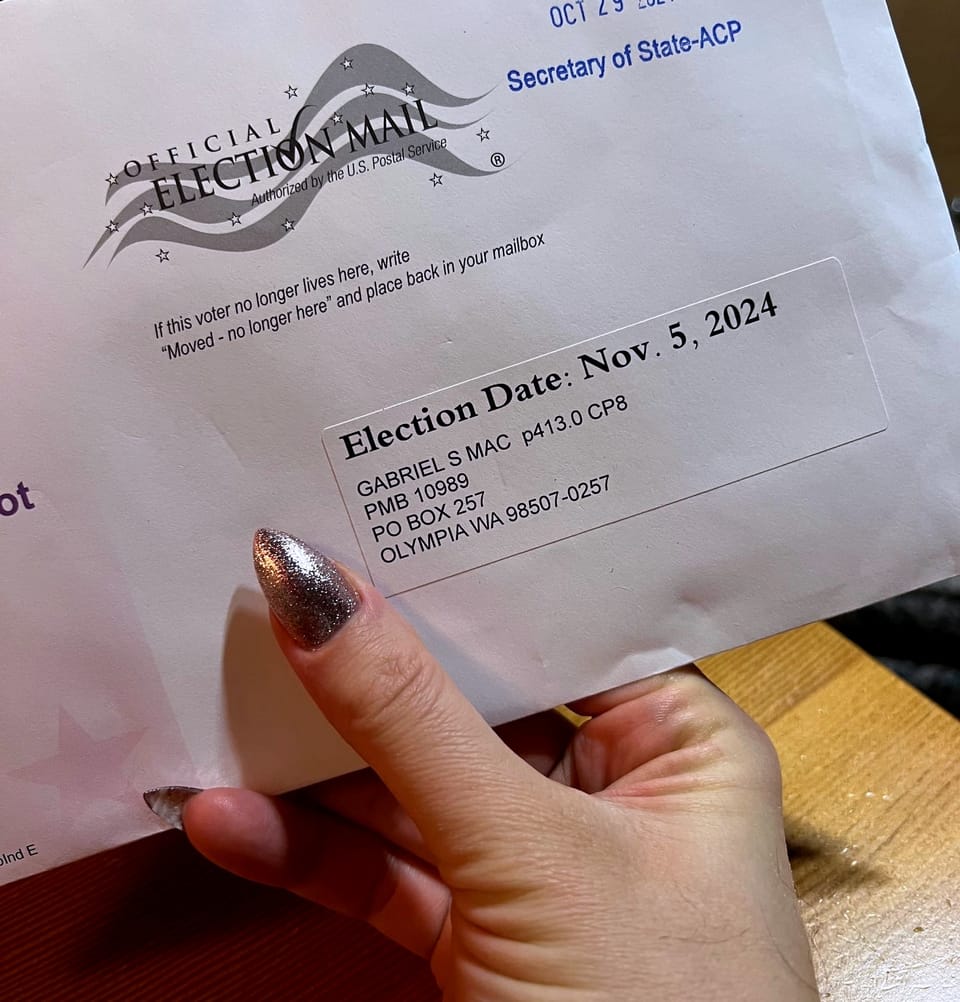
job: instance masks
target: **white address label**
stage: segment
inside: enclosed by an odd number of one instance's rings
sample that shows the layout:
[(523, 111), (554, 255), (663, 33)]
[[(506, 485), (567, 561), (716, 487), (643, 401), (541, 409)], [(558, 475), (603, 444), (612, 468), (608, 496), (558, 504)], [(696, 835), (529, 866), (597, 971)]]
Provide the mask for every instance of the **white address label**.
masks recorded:
[(838, 260), (828, 259), (326, 429), (322, 439), (373, 581), (388, 594), (396, 594), (732, 483), (884, 430), (888, 420)]

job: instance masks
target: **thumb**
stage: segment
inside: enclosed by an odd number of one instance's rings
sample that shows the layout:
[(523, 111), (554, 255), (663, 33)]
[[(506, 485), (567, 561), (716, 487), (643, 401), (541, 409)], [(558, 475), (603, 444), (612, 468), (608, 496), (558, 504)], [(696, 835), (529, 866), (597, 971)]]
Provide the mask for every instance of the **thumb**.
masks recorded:
[(254, 538), (254, 561), (259, 580), (272, 611), (280, 647), (320, 710), (348, 743), (376, 771), (420, 829), (427, 843), (439, 854), (486, 837), (492, 827), (501, 828), (506, 818), (518, 819), (539, 776), (503, 744), (426, 649), (410, 625), (372, 588), (294, 536), (261, 528)]

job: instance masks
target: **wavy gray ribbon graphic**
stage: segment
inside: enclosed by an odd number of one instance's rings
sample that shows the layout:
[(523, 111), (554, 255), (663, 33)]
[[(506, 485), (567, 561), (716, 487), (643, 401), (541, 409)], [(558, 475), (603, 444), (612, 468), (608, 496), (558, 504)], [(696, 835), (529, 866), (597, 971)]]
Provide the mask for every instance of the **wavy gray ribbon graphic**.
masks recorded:
[[(86, 264), (121, 232), (110, 260), (126, 248), (148, 240), (230, 252), (253, 251), (267, 247), (286, 237), (329, 183), (323, 177), (330, 168), (339, 169), (360, 158), (373, 154), (386, 156), (419, 139), (426, 146), (433, 137), (472, 126), (480, 119), (456, 125), (431, 115), (437, 129), (408, 135), (396, 135), (374, 147), (349, 149), (347, 122), (362, 123), (367, 115), (377, 121), (387, 110), (400, 125), (405, 121), (400, 105), (407, 102), (414, 118), (420, 118), (414, 103), (419, 101), (442, 108), (465, 108), (476, 104), (488, 95), (469, 98), (458, 97), (438, 86), (392, 50), (376, 44), (362, 44), (343, 51), (323, 72), (281, 139), (274, 135), (258, 143), (269, 147), (276, 162), (276, 147), (292, 153), (295, 142), (305, 151), (307, 134), (317, 143), (333, 147), (337, 157), (317, 156), (315, 165), (308, 154), (295, 168), (276, 167), (276, 177), (264, 178), (259, 194), (306, 181), (306, 188), (277, 198), (273, 209), (253, 222), (243, 222), (245, 216), (263, 205), (252, 206), (250, 195), (241, 199), (216, 193), (202, 198), (196, 182), (180, 176), (185, 201), (161, 210), (151, 179), (175, 171), (184, 175), (198, 167), (211, 174), (214, 162), (157, 162), (150, 175), (134, 177), (121, 175), (108, 188), (105, 205), (122, 192), (130, 198), (113, 216), (109, 230), (101, 235), (88, 256)], [(469, 164), (447, 148), (438, 148), (408, 157), (440, 171), (467, 177), (481, 177), (499, 173), (502, 168), (487, 170)], [(221, 163), (220, 178), (231, 181), (269, 170), (268, 157), (251, 155), (249, 161)], [(320, 122), (313, 133), (308, 131), (322, 111), (332, 104), (342, 120), (335, 124)], [(233, 221), (230, 231), (213, 232), (194, 229), (189, 224), (223, 223)], [(350, 96), (341, 107), (336, 101), (361, 85), (369, 85), (374, 92)], [(398, 99), (397, 110), (383, 108), (385, 95)], [(138, 186), (136, 196), (130, 192), (131, 186)]]

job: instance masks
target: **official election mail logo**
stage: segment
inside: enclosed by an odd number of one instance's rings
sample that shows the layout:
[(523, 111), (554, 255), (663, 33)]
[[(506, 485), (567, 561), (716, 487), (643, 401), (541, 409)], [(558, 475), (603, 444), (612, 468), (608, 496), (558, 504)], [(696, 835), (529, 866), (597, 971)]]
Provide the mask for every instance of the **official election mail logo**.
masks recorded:
[[(445, 121), (444, 110), (457, 110), (457, 117), (468, 115), (485, 96), (461, 98), (440, 87), (392, 50), (370, 43), (347, 49), (326, 68), (288, 124), (281, 125), (277, 116), (211, 131), (208, 135), (129, 158), (119, 169), (106, 175), (106, 205), (115, 206), (86, 263), (106, 248), (112, 258), (132, 246), (149, 241), (162, 245), (156, 256), (162, 264), (176, 245), (228, 252), (259, 251), (289, 236), (326, 189), (350, 178), (410, 160), (425, 165), (434, 172), (423, 176), (426, 188), (439, 188), (448, 174), (474, 179), (498, 173), (507, 163), (501, 152), (489, 155), (486, 166), (477, 166), (451, 149), (456, 133), (468, 129), (467, 157), (481, 162), (480, 147), (491, 138), (489, 129), (472, 130), (480, 123), (479, 114), (466, 122)], [(288, 101), (299, 98), (299, 88), (289, 84), (284, 93)]]

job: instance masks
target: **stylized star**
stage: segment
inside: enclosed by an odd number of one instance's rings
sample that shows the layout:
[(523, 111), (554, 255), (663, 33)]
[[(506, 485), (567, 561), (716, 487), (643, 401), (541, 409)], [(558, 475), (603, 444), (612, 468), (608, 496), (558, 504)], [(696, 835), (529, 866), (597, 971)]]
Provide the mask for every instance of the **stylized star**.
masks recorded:
[(119, 228), (118, 224), (113, 220), (108, 222), (106, 228), (110, 233), (114, 233), (118, 232)]
[(158, 253), (155, 255), (161, 263), (169, 261), (169, 251), (160, 249)]
[(332, 121), (334, 125), (338, 125), (342, 123), (343, 119), (343, 115), (339, 112), (335, 112), (332, 117)]
[(405, 95), (410, 96), (414, 94), (415, 89), (413, 85), (409, 83), (405, 83), (403, 90)]
[(234, 213), (230, 216), (231, 225), (234, 226), (241, 224), (241, 218), (238, 214)]
[(481, 128), (477, 135), (482, 143), (490, 138), (490, 134), (489, 130)]
[(443, 181), (443, 177), (436, 173), (430, 178), (434, 187), (442, 185)]
[(282, 225), (286, 232), (292, 231), (295, 227), (295, 222), (290, 219), (286, 217)]
[(365, 83), (362, 89), (365, 96), (371, 96), (374, 92), (374, 88), (370, 83)]
[(26, 782), (58, 787), (62, 814), (67, 818), (88, 809), (91, 801), (98, 800), (122, 801), (130, 795), (128, 783), (124, 776), (124, 764), (146, 732), (140, 729), (108, 738), (95, 738), (86, 732), (62, 707), (59, 712), (58, 747), (55, 755), (14, 771), (11, 775)]
[(289, 99), (295, 98), (298, 92), (298, 88), (291, 85), (289, 85), (285, 92)]
[(351, 68), (353, 63), (352, 59), (345, 56), (340, 64), (345, 71)]
[(141, 208), (142, 215), (146, 216), (153, 213), (153, 208), (151, 204), (144, 202)]
[(113, 186), (118, 184), (119, 182), (118, 176), (112, 173), (105, 179), (109, 186)]

